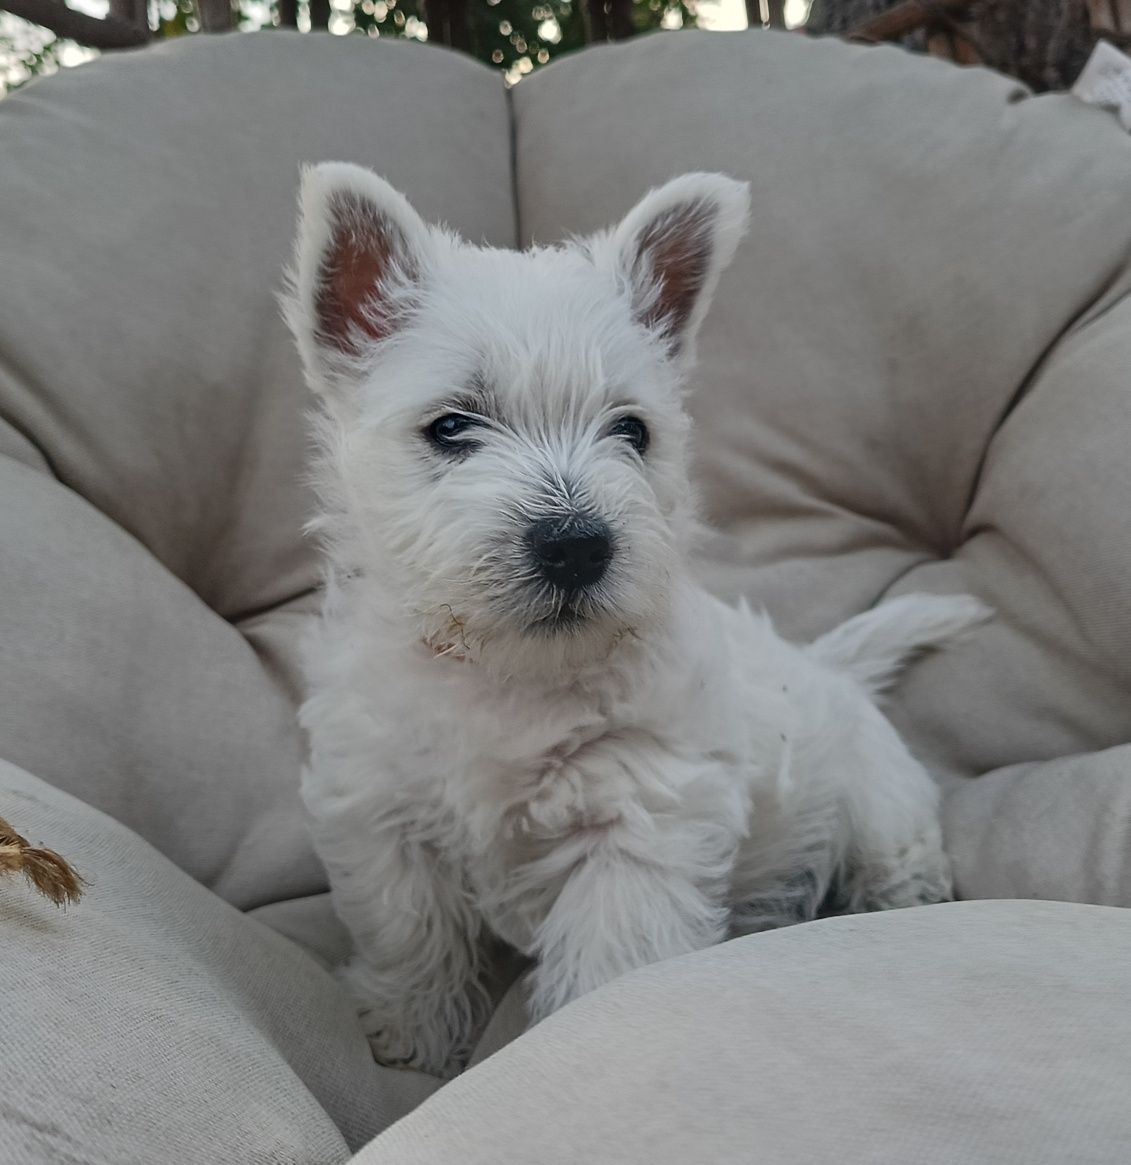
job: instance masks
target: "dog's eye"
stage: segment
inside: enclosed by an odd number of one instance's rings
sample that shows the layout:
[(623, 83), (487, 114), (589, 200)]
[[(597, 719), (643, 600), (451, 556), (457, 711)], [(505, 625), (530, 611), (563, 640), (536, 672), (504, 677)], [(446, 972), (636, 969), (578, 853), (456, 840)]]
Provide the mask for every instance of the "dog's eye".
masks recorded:
[(428, 437), (436, 446), (446, 450), (459, 449), (468, 451), (472, 444), (464, 439), (468, 430), (476, 426), (477, 422), (474, 418), (459, 413), (452, 413), (441, 416), (429, 424), (425, 431)]
[(647, 426), (641, 419), (633, 416), (628, 416), (620, 419), (609, 429), (610, 435), (623, 438), (629, 442), (639, 454), (643, 454), (648, 447), (650, 436)]

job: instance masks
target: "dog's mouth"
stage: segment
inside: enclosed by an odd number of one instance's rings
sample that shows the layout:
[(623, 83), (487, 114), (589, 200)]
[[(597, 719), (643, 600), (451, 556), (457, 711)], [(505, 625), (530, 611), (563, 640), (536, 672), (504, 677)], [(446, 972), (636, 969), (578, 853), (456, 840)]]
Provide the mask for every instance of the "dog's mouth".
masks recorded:
[(550, 635), (573, 631), (584, 625), (590, 617), (575, 605), (570, 604), (561, 606), (556, 610), (531, 622), (528, 627), (529, 633), (533, 635)]

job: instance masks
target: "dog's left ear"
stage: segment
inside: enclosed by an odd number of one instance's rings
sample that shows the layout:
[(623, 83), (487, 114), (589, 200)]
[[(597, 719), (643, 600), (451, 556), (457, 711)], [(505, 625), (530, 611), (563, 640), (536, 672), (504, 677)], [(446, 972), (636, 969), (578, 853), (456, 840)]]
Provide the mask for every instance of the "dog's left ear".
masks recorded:
[(435, 242), (430, 230), (404, 197), (368, 169), (345, 163), (326, 163), (304, 170), (300, 196), (300, 216), (291, 291), (283, 307), (313, 387), (329, 391), (360, 378), (377, 346), (392, 336), (408, 316), (428, 267)]
[(611, 263), (618, 278), (628, 286), (637, 320), (661, 337), (670, 355), (682, 361), (690, 360), (692, 342), (712, 297), (720, 275), (729, 263), (746, 229), (749, 216), (749, 185), (720, 174), (690, 173), (675, 179), (647, 194), (595, 250), (595, 260), (602, 266)]

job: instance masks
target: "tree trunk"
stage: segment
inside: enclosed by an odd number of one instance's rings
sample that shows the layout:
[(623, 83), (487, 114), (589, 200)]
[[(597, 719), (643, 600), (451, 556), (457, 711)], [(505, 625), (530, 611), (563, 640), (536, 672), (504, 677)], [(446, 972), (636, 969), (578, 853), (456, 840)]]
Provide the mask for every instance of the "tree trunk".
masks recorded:
[(1101, 34), (1121, 45), (1128, 44), (1127, 31), (1111, 30), (1125, 11), (1125, 1), (1091, 0), (815, 0), (807, 27), (815, 33), (847, 33), (868, 39), (901, 41), (910, 47), (923, 48), (962, 63), (980, 62), (1015, 77), (1038, 92), (1071, 87)]
[(149, 25), (148, 0), (110, 0), (109, 7), (109, 15), (127, 23), (143, 28), (148, 29)]
[(309, 0), (309, 14), (311, 30), (327, 30), (331, 13), (330, 0)]
[(1088, 0), (1093, 28), (1131, 34), (1131, 0)]
[(589, 41), (601, 44), (609, 39), (608, 22), (606, 16), (606, 0), (588, 0), (586, 7), (588, 18)]
[(975, 11), (974, 35), (981, 58), (987, 65), (1016, 77), (1037, 91), (1064, 89), (1073, 85), (1099, 37), (1092, 27), (1087, 0), (981, 0)]
[(769, 27), (785, 28), (785, 0), (765, 0), (765, 21), (763, 17), (763, 0), (745, 0), (746, 13), (749, 27), (754, 28), (760, 27), (764, 24)]
[(210, 33), (228, 31), (234, 27), (235, 19), (231, 0), (196, 0), (201, 23), (202, 31)]
[(277, 10), (279, 18), (280, 27), (297, 28), (298, 4), (297, 0), (277, 0)]
[(608, 0), (609, 22), (609, 32), (611, 39), (615, 41), (628, 39), (634, 35), (635, 29), (633, 18), (633, 0)]
[(445, 45), (468, 53), (471, 47), (470, 28), (467, 16), (467, 0), (426, 0), (425, 10), (429, 41)]
[(806, 28), (817, 34), (843, 34), (861, 23), (894, 7), (901, 0), (813, 0)]
[(963, 17), (972, 7), (972, 0), (902, 0), (885, 12), (873, 16), (853, 26), (849, 30), (856, 36), (879, 40), (894, 40), (926, 27), (945, 27), (949, 21)]
[(633, 36), (636, 30), (633, 14), (633, 0), (587, 0), (586, 10), (588, 18), (588, 37), (590, 41), (597, 42), (624, 40)]

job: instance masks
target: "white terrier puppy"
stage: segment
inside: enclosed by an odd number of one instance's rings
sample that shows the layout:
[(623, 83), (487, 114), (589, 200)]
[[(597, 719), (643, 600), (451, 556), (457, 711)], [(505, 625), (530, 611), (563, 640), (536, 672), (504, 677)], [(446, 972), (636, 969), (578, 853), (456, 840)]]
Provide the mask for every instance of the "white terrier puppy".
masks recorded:
[(935, 786), (872, 701), (912, 653), (940, 644), (984, 619), (987, 610), (970, 596), (905, 596), (854, 619), (807, 648), (785, 643), (764, 616), (720, 603), (692, 581), (687, 564), (695, 525), (682, 385), (698, 323), (747, 223), (747, 187), (720, 175), (688, 174), (647, 195), (611, 233), (523, 253), (475, 247), (423, 222), (403, 197), (367, 170), (328, 163), (305, 174), (294, 284), (286, 311), (319, 407), (316, 467), (326, 565), (324, 611), (307, 656), (310, 696), (301, 713), (312, 747), (303, 791), (338, 909), (356, 948), (343, 972), (380, 1061), (442, 1072), (465, 1057), (484, 1006), (483, 946), (493, 935), (534, 959), (529, 1006), (535, 1020), (632, 968), (716, 944), (728, 936), (813, 918), (821, 910), (873, 910), (947, 899), (951, 886), (937, 821)]

